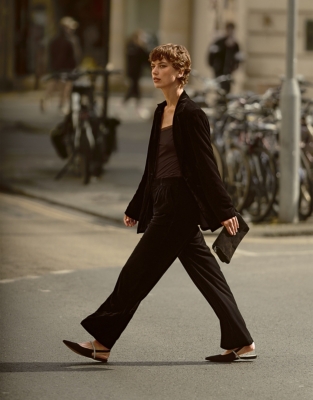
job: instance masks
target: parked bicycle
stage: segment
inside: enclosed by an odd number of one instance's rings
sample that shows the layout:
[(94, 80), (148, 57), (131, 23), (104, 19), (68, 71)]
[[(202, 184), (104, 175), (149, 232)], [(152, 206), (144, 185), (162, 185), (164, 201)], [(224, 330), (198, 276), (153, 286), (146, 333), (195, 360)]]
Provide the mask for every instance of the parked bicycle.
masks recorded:
[[(279, 141), (281, 114), (279, 107), (281, 87), (271, 88), (263, 96), (250, 92), (239, 95), (226, 95), (220, 90), (214, 87), (219, 85), (214, 80), (214, 85), (207, 83), (212, 81), (203, 79), (203, 91), (198, 91), (195, 98), (208, 116), (212, 129), (212, 145), (220, 173), (236, 208), (247, 216), (254, 222), (260, 222), (269, 216), (272, 217), (278, 214), (279, 196)], [(312, 84), (303, 80), (299, 82), (302, 95), (300, 161), (299, 176), (300, 180), (299, 193), (299, 218), (303, 220), (308, 218), (312, 214), (313, 208), (313, 111), (313, 101), (304, 97), (307, 88)], [(208, 93), (213, 90), (217, 91), (211, 102), (206, 100)]]
[[(115, 118), (108, 118), (102, 115), (97, 108), (95, 96), (95, 83), (98, 76), (108, 75), (120, 72), (116, 70), (100, 70), (93, 70), (66, 72), (58, 74), (57, 78), (64, 80), (69, 80), (73, 82), (72, 90), (70, 98), (70, 106), (69, 113), (65, 116), (64, 120), (53, 129), (50, 134), (51, 140), (58, 155), (63, 159), (67, 159), (66, 163), (56, 176), (55, 179), (60, 179), (72, 166), (78, 171), (84, 184), (88, 184), (91, 176), (100, 176), (103, 171), (103, 167), (108, 161), (111, 155), (117, 148), (116, 128), (120, 122)], [(56, 78), (55, 73), (47, 78)]]

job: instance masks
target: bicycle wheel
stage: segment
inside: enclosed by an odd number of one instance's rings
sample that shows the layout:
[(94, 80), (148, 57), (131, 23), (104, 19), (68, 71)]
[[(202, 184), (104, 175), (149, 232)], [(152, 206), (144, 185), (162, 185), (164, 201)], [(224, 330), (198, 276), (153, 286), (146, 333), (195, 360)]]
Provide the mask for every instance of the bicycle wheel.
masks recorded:
[(83, 127), (81, 129), (80, 142), (79, 161), (79, 165), (80, 173), (82, 180), (83, 184), (88, 184), (90, 180), (91, 173), (90, 168), (91, 170), (90, 160), (91, 162), (91, 150), (87, 135), (86, 129), (87, 128)]
[(223, 163), (222, 158), (218, 149), (214, 143), (212, 143), (213, 154), (214, 154), (216, 161), (219, 172), (222, 180), (223, 180), (224, 173), (223, 168)]
[(299, 210), (298, 212), (300, 220), (305, 220), (312, 214), (313, 208), (313, 185), (310, 167), (310, 163), (309, 163), (302, 150), (300, 153), (300, 172), (299, 170), (300, 178), (300, 182), (299, 205)]
[(277, 191), (277, 187), (276, 166), (273, 158), (270, 152), (265, 148), (255, 148), (249, 157), (249, 163), (251, 171), (251, 181), (249, 193), (246, 201), (244, 205), (244, 208), (250, 216), (252, 222), (261, 222), (269, 213), (275, 200)]
[(80, 172), (83, 184), (88, 184), (90, 180), (90, 161), (88, 157), (84, 154), (80, 154)]
[(251, 174), (248, 160), (243, 150), (239, 147), (235, 145), (231, 145), (228, 149), (225, 150), (224, 157), (225, 168), (224, 169), (224, 175), (223, 179), (227, 190), (231, 198), (235, 208), (240, 212), (242, 211), (248, 195), (250, 186)]

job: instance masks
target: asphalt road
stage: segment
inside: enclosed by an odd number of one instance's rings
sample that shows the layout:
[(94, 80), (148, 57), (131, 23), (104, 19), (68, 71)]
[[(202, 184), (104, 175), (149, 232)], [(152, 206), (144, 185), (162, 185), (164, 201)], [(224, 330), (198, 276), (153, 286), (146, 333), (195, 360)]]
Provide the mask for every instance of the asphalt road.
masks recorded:
[[(258, 358), (255, 362), (243, 362), (224, 365), (203, 362), (205, 356), (219, 352), (219, 323), (213, 312), (193, 285), (181, 265), (176, 262), (144, 301), (130, 324), (112, 351), (108, 365), (91, 362), (69, 351), (62, 343), (63, 339), (78, 341), (89, 339), (80, 325), (80, 320), (95, 309), (111, 292), (121, 268), (140, 237), (131, 229), (123, 228), (89, 216), (18, 196), (0, 194), (1, 273), (0, 278), (1, 324), (0, 399), (76, 399), (143, 400), (242, 399), (311, 400), (313, 395), (312, 330), (313, 237), (263, 238), (246, 236), (230, 265), (221, 265), (256, 343)], [(206, 237), (207, 243), (211, 245), (211, 237)]]

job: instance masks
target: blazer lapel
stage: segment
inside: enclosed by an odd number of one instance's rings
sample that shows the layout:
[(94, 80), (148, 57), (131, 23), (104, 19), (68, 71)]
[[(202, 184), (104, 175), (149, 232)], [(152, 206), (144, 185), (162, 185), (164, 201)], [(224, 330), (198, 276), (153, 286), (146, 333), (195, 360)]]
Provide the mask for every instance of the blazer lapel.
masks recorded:
[(184, 154), (184, 147), (182, 141), (182, 134), (180, 126), (181, 124), (180, 119), (180, 115), (183, 111), (185, 107), (188, 97), (188, 96), (184, 90), (180, 97), (175, 110), (173, 121), (173, 138), (181, 171), (183, 171), (183, 167), (184, 163), (183, 164)]
[(160, 134), (161, 127), (162, 121), (162, 117), (164, 109), (166, 102), (162, 102), (164, 103), (159, 104), (155, 116), (151, 133), (151, 137), (150, 141), (148, 154), (149, 166), (149, 173), (150, 177), (153, 177), (155, 173), (156, 169), (157, 154)]

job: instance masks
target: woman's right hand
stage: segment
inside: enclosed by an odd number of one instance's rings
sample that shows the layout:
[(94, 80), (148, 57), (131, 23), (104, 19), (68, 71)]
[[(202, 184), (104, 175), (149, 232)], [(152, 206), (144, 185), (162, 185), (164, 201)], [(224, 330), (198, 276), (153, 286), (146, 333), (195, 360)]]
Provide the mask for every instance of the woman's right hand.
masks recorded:
[(136, 225), (137, 223), (137, 221), (129, 217), (125, 214), (124, 217), (124, 222), (125, 226), (130, 227), (132, 227)]
[(239, 223), (237, 218), (236, 216), (231, 218), (227, 220), (226, 220), (221, 223), (227, 230), (230, 235), (236, 235), (236, 234), (238, 231), (239, 227)]

